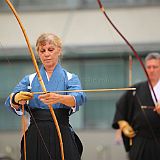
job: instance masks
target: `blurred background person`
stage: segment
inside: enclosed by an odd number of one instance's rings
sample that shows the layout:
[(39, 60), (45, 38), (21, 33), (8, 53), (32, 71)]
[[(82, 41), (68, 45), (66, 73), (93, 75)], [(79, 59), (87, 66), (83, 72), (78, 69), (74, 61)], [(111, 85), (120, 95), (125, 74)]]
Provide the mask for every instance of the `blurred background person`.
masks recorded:
[[(117, 103), (116, 110), (113, 122), (113, 128), (117, 129), (120, 128), (121, 130), (125, 148), (128, 153), (129, 151), (129, 160), (146, 160), (150, 159), (152, 160), (156, 159), (160, 159), (160, 153), (159, 155), (160, 145), (160, 118), (159, 114), (157, 110), (154, 111), (154, 106), (157, 107), (157, 102), (154, 96), (149, 83), (147, 81), (136, 84), (132, 86), (136, 88), (136, 91), (128, 91), (124, 94), (121, 97)], [(149, 53), (145, 59), (145, 66), (152, 85), (159, 104), (160, 102), (160, 53)]]

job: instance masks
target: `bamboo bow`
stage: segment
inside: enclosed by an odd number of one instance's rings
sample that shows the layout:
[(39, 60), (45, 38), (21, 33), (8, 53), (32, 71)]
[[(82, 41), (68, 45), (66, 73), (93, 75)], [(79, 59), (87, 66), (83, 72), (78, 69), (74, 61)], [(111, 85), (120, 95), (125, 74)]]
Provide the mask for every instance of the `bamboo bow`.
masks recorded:
[[(36, 72), (41, 86), (43, 91), (46, 93), (47, 91), (44, 84), (43, 80), (40, 73), (36, 59), (34, 53), (30, 44), (29, 39), (27, 35), (23, 25), (17, 12), (10, 1), (11, 0), (5, 0), (9, 7), (13, 13), (18, 22), (21, 29), (25, 38), (25, 40), (27, 44), (29, 52), (31, 56), (32, 61)], [(52, 107), (52, 105), (48, 105), (50, 111), (53, 119), (54, 123), (55, 124), (58, 135), (60, 145), (61, 155), (61, 159), (64, 160), (64, 154), (63, 143), (61, 134), (59, 126), (57, 120), (56, 116)]]
[(144, 71), (148, 81), (150, 85), (154, 95), (156, 101), (158, 104), (158, 101), (155, 93), (153, 89), (153, 86), (151, 82), (148, 74), (145, 68), (145, 66), (138, 54), (134, 48), (126, 38), (119, 30), (114, 24), (113, 22), (109, 17), (105, 11), (105, 10), (100, 0), (97, 0), (97, 1), (99, 5), (100, 9), (104, 15), (111, 25), (115, 30), (118, 34), (124, 41), (128, 46), (134, 54), (135, 56), (138, 60), (140, 64), (143, 69), (143, 71)]
[[(145, 67), (145, 66), (138, 54), (134, 48), (126, 38), (119, 30), (114, 24), (112, 20), (109, 17), (105, 11), (105, 10), (101, 2), (101, 0), (97, 0), (97, 2), (99, 5), (100, 9), (106, 18), (114, 29), (118, 34), (124, 41), (134, 54), (134, 55), (139, 62), (144, 71), (149, 84), (151, 87), (151, 89), (152, 91), (157, 104), (158, 104), (158, 100), (154, 91), (153, 86), (150, 79)], [(143, 109), (146, 108), (142, 106), (141, 108), (144, 115), (146, 119), (146, 121), (150, 130), (152, 134), (155, 139), (155, 140), (158, 144), (157, 139), (157, 138), (151, 125), (148, 118), (145, 113)], [(136, 96), (139, 102), (140, 105), (140, 99)]]

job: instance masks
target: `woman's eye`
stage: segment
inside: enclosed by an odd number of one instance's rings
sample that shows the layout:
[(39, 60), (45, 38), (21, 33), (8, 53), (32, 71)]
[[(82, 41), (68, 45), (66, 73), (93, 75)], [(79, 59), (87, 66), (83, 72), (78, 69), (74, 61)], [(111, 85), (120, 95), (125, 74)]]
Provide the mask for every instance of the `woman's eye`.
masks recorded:
[(47, 50), (51, 52), (54, 51), (54, 48), (50, 48), (52, 49), (49, 49)]
[(45, 50), (40, 50), (41, 53), (45, 52)]

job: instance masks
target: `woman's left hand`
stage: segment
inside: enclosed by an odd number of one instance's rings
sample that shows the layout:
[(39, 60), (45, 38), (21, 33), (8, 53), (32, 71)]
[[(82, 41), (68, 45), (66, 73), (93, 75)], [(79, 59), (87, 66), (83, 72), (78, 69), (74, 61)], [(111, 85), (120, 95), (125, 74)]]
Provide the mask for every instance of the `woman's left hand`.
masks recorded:
[(48, 105), (52, 105), (58, 103), (60, 103), (63, 97), (62, 95), (54, 93), (46, 93), (41, 95), (38, 97), (43, 103), (44, 103)]

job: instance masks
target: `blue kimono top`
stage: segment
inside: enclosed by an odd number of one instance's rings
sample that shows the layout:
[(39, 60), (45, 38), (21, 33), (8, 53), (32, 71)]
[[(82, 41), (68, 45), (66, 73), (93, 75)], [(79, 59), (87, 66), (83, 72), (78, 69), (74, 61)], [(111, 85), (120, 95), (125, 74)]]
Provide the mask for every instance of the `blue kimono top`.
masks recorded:
[[(77, 75), (69, 73), (65, 69), (64, 70), (60, 64), (57, 64), (49, 80), (47, 77), (47, 75), (43, 65), (42, 66), (40, 70), (41, 75), (45, 85), (47, 91), (49, 92), (71, 90), (81, 90), (81, 84), (79, 79)], [(38, 79), (38, 77), (36, 73), (25, 76), (18, 84), (17, 84), (13, 91), (13, 93), (15, 93), (21, 91), (38, 92), (42, 92), (42, 89)], [(76, 104), (74, 108), (72, 108), (60, 103), (54, 104), (52, 106), (54, 109), (59, 108), (65, 108), (75, 111), (79, 110), (79, 106), (83, 104), (85, 102), (86, 98), (85, 94), (82, 92), (73, 92), (65, 93), (66, 92), (60, 94), (67, 95), (71, 95), (74, 97)], [(36, 108), (45, 109), (49, 109), (48, 106), (38, 99), (39, 94), (34, 94), (34, 97), (28, 102), (28, 106), (33, 109)], [(8, 97), (5, 103), (5, 104), (7, 107), (11, 108), (10, 97)], [(13, 111), (19, 115), (23, 114), (22, 113), (21, 111), (15, 110)]]

